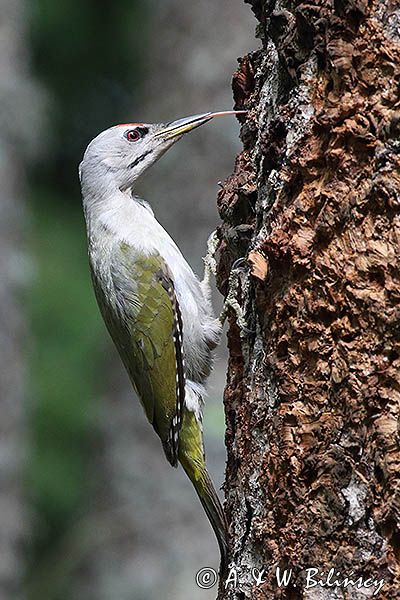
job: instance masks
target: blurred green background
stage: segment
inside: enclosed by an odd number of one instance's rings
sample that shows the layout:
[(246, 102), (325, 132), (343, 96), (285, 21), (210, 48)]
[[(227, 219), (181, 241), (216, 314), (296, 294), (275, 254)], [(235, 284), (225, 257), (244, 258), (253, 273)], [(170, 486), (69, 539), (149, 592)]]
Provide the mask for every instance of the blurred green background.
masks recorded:
[[(237, 57), (253, 47), (253, 24), (250, 12), (240, 0), (189, 4), (181, 0), (85, 0), (37, 0), (33, 2), (5, 0), (0, 33), (3, 52), (0, 61), (1, 141), (0, 172), (3, 184), (0, 228), (3, 281), (0, 333), (3, 382), (0, 386), (4, 417), (2, 425), (0, 495), (2, 541), (0, 545), (0, 598), (36, 600), (119, 600), (213, 598), (217, 592), (196, 589), (194, 573), (203, 566), (218, 566), (218, 554), (213, 535), (190, 486), (182, 473), (169, 468), (156, 438), (147, 425), (98, 314), (90, 284), (77, 168), (86, 145), (98, 132), (115, 123), (133, 120), (164, 121), (198, 112), (232, 107), (230, 80)], [(218, 224), (215, 202), (218, 181), (230, 173), (238, 147), (238, 123), (229, 118), (184, 140), (147, 174), (139, 189), (200, 275), (207, 236)], [(217, 485), (223, 481), (224, 460), (222, 396), (225, 366), (223, 348), (219, 351), (205, 416), (205, 426), (208, 461)]]

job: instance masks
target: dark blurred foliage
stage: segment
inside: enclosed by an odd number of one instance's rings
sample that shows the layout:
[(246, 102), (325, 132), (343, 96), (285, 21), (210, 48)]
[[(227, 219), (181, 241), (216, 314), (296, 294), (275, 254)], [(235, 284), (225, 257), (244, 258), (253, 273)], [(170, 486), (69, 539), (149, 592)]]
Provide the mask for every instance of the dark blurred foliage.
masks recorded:
[(52, 138), (45, 141), (46, 153), (35, 169), (35, 178), (40, 182), (64, 192), (64, 198), (70, 200), (65, 192), (73, 191), (76, 199), (77, 179), (71, 176), (77, 170), (77, 158), (81, 156), (87, 141), (104, 128), (105, 123), (114, 123), (129, 117), (138, 103), (140, 95), (140, 83), (143, 79), (146, 59), (148, 3), (142, 0), (57, 0), (37, 0), (32, 6), (32, 56), (34, 72), (50, 93), (50, 113), (51, 129), (45, 133)]
[(33, 599), (68, 598), (68, 578), (48, 578), (51, 559), (60, 564), (64, 540), (71, 526), (85, 509), (93, 481), (90, 470), (91, 456), (94, 447), (96, 399), (102, 389), (95, 374), (102, 370), (101, 356), (108, 343), (94, 302), (85, 258), (86, 248), (77, 169), (86, 144), (106, 124), (128, 119), (138, 101), (144, 68), (147, 28), (146, 2), (131, 0), (108, 1), (102, 0), (37, 0), (31, 7), (31, 57), (33, 74), (48, 94), (46, 129), (41, 132), (43, 149), (30, 171), (32, 218), (32, 245), (37, 271), (30, 298), (32, 330), (34, 341), (31, 363), (32, 398), (31, 417), (33, 449), (29, 466), (28, 483), (33, 509), (33, 526), (27, 587), (28, 597)]

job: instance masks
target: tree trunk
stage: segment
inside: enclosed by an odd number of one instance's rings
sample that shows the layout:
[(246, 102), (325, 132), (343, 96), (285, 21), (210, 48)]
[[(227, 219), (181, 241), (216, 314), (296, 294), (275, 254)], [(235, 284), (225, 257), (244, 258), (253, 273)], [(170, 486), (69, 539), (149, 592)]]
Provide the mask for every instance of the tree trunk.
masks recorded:
[[(249, 256), (250, 271), (236, 263), (236, 296), (244, 312), (247, 328), (231, 309), (229, 336), (230, 360), (225, 398), (228, 457), (226, 484), (227, 511), (230, 524), (232, 570), (227, 585), (221, 588), (219, 599), (269, 598), (320, 600), (369, 597), (400, 598), (400, 540), (399, 536), (400, 486), (398, 425), (400, 389), (399, 271), (398, 264), (400, 233), (400, 117), (400, 13), (395, 1), (340, 0), (309, 3), (256, 0), (249, 1), (258, 20), (262, 49), (243, 58), (233, 83), (236, 107), (250, 110), (242, 132), (244, 149), (218, 198), (223, 224), (220, 229), (219, 289), (227, 295), (230, 267), (238, 257)], [(279, 588), (275, 568), (292, 569), (291, 581)], [(346, 586), (345, 576), (357, 582)]]

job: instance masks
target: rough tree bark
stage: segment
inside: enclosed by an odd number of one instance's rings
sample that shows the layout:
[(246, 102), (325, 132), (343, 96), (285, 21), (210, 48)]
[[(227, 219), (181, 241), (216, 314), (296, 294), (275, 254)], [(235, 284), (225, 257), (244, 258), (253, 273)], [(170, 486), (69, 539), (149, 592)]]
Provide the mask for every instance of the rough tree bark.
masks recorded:
[[(236, 107), (250, 110), (242, 132), (244, 147), (232, 175), (221, 190), (218, 202), (223, 224), (220, 228), (219, 289), (226, 295), (232, 261), (250, 254), (251, 274), (240, 268), (237, 293), (251, 331), (240, 328), (233, 310), (230, 314), (229, 344), (230, 358), (225, 397), (228, 457), (226, 496), (231, 539), (231, 560), (239, 578), (220, 591), (220, 598), (342, 599), (370, 597), (378, 589), (368, 579), (385, 579), (379, 598), (400, 598), (400, 488), (398, 423), (400, 390), (399, 269), (400, 213), (400, 9), (396, 0), (316, 0), (311, 2), (262, 0), (248, 0), (258, 20), (262, 49), (243, 58), (233, 82)], [(323, 586), (307, 587), (306, 569), (315, 567), (326, 574), (332, 567), (343, 576), (363, 577), (364, 587)], [(277, 567), (294, 569), (289, 586), (278, 588), (275, 573)], [(256, 586), (250, 567), (265, 568), (264, 582)]]

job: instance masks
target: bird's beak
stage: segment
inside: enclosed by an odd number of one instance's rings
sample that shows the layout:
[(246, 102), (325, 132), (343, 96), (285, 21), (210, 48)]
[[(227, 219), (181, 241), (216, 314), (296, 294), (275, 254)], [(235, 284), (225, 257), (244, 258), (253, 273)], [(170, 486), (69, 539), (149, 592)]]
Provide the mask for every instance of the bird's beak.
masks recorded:
[(248, 111), (240, 110), (242, 111), (235, 111), (211, 112), (195, 115), (177, 120), (170, 123), (164, 128), (156, 133), (155, 133), (154, 137), (158, 138), (162, 137), (166, 139), (170, 139), (184, 134), (202, 125), (215, 117), (240, 114), (244, 114)]

